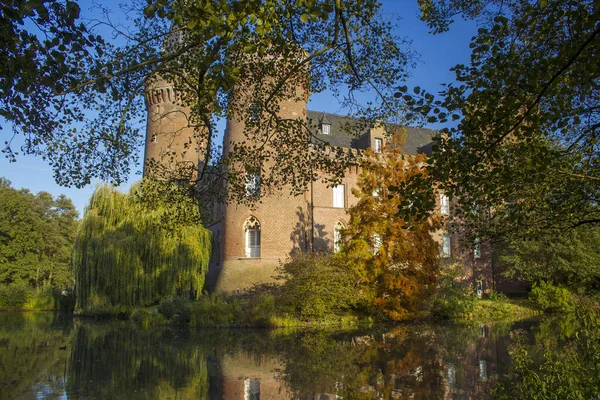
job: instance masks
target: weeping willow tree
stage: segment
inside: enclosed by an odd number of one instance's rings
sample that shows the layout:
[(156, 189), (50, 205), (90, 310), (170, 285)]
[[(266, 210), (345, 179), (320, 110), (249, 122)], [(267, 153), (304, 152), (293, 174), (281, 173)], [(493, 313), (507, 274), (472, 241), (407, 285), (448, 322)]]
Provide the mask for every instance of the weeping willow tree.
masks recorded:
[(163, 297), (187, 293), (193, 295), (202, 289), (211, 251), (211, 233), (201, 225), (198, 205), (178, 186), (170, 183), (145, 180), (133, 186), (129, 194), (122, 193), (107, 185), (98, 187), (91, 198), (79, 227), (75, 243), (72, 261), (76, 282), (77, 312), (99, 311), (114, 311), (155, 304)]

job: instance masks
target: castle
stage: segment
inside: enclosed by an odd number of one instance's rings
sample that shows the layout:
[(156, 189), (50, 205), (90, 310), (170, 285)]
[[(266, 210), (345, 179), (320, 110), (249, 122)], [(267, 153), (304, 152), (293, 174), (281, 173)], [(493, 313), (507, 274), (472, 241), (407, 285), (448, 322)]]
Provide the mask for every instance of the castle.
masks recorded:
[[(255, 284), (272, 282), (279, 263), (295, 252), (319, 251), (332, 252), (337, 250), (341, 231), (348, 223), (348, 210), (359, 200), (352, 193), (361, 169), (357, 166), (347, 169), (341, 183), (332, 187), (320, 181), (313, 181), (302, 195), (294, 196), (282, 193), (261, 193), (260, 177), (246, 177), (247, 196), (260, 196), (260, 202), (252, 206), (233, 202), (216, 204), (207, 225), (213, 236), (213, 250), (207, 277), (207, 290), (227, 294), (235, 293), (249, 288)], [(202, 146), (191, 139), (194, 130), (188, 126), (185, 107), (180, 104), (177, 92), (167, 82), (158, 80), (147, 91), (146, 99), (148, 118), (145, 151), (145, 175), (149, 174), (149, 166), (158, 162), (166, 166), (170, 164), (189, 165), (198, 168)], [(287, 118), (298, 118), (309, 122), (314, 139), (328, 143), (332, 148), (341, 147), (357, 153), (368, 148), (380, 153), (386, 143), (386, 132), (383, 126), (365, 128), (358, 136), (349, 135), (343, 127), (350, 119), (337, 115), (307, 110), (307, 97), (300, 96), (281, 105), (279, 113)], [(468, 273), (465, 279), (469, 279), (480, 296), (492, 289), (510, 291), (510, 282), (502, 278), (497, 270), (491, 247), (485, 243), (475, 243), (470, 246), (461, 245), (458, 235), (441, 232), (438, 238), (442, 259), (456, 260), (465, 266)], [(408, 156), (420, 153), (431, 155), (432, 139), (436, 132), (428, 129), (407, 127), (403, 150)], [(246, 140), (243, 120), (228, 119), (223, 141), (223, 151), (226, 155), (235, 144)], [(444, 194), (439, 192), (437, 211), (447, 218), (451, 217), (452, 206)]]

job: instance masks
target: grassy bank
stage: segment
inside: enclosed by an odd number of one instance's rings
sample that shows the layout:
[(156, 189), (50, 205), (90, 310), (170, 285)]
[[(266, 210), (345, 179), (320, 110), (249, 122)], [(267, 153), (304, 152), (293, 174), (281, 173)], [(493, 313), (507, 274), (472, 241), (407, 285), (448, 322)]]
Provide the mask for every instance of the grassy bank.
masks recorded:
[(456, 319), (461, 320), (471, 320), (482, 323), (506, 320), (518, 320), (530, 318), (539, 315), (543, 314), (543, 311), (530, 300), (526, 299), (506, 299), (502, 300), (488, 299), (481, 299), (474, 302), (473, 308), (471, 312), (463, 314), (459, 314)]
[[(381, 324), (391, 323), (391, 321), (354, 310), (332, 313), (309, 317), (297, 315), (281, 306), (276, 305), (273, 296), (264, 294), (254, 296), (225, 298), (217, 296), (206, 296), (195, 301), (191, 301), (177, 297), (166, 299), (158, 306), (140, 309), (128, 310), (122, 308), (107, 310), (96, 310), (79, 315), (95, 317), (110, 317), (129, 318), (144, 326), (175, 325), (203, 328), (273, 328), (296, 327), (331, 327), (348, 328), (365, 327)], [(460, 313), (447, 319), (461, 321), (469, 320), (484, 323), (499, 321), (528, 319), (544, 312), (531, 301), (524, 299), (515, 300), (503, 298), (495, 299), (475, 300), (469, 313)], [(438, 319), (432, 313), (425, 312), (408, 316), (407, 320)]]
[(242, 298), (224, 298), (217, 296), (206, 296), (194, 301), (190, 301), (176, 297), (166, 299), (157, 307), (132, 310), (130, 318), (144, 326), (155, 325), (181, 325), (199, 328), (274, 328), (297, 327), (323, 327), (332, 326), (344, 328), (373, 326), (374, 319), (366, 315), (348, 311), (344, 312), (326, 314), (309, 318), (296, 315), (276, 306), (273, 297), (269, 295), (260, 295)]
[[(181, 297), (169, 297), (162, 300), (159, 305), (150, 308), (134, 309), (124, 307), (94, 308), (86, 310), (85, 314), (96, 317), (113, 316), (132, 319), (143, 325), (178, 325), (202, 328), (270, 328), (293, 327), (324, 327), (331, 326), (348, 328), (397, 323), (376, 307), (360, 302), (346, 302), (349, 296), (346, 292), (322, 291), (322, 284), (316, 288), (300, 284), (292, 287), (285, 286), (261, 287), (243, 295), (224, 297), (216, 295), (202, 296), (197, 300), (191, 301)], [(569, 314), (582, 307), (584, 301), (598, 304), (597, 300), (572, 293), (565, 289), (548, 284), (535, 285), (528, 299), (510, 299), (502, 294), (492, 293), (485, 299), (480, 299), (452, 282), (450, 286), (441, 287), (420, 311), (404, 315), (404, 320), (428, 319), (435, 320), (473, 321), (479, 323), (492, 323), (496, 321), (513, 321), (531, 318), (544, 313)]]

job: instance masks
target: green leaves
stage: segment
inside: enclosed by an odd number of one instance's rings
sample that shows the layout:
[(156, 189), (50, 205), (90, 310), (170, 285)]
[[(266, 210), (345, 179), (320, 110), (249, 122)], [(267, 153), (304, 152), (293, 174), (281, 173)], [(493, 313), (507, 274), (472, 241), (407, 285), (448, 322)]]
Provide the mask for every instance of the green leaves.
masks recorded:
[(28, 287), (40, 290), (45, 289), (57, 289), (61, 290), (73, 285), (73, 276), (69, 268), (70, 254), (77, 227), (77, 212), (69, 199), (62, 195), (56, 198), (45, 192), (34, 195), (27, 190), (17, 190), (10, 187), (10, 183), (5, 180), (3, 185), (0, 185), (0, 200), (3, 205), (0, 215), (0, 285), (23, 284)]
[(193, 295), (202, 289), (211, 251), (211, 233), (201, 225), (197, 203), (183, 192), (180, 186), (166, 182), (146, 180), (131, 188), (131, 194), (123, 194), (107, 186), (99, 186), (93, 194), (77, 234), (72, 261), (76, 280), (77, 308), (84, 311), (101, 310), (105, 311), (156, 304), (162, 298), (184, 292)]
[[(594, 149), (600, 98), (594, 82), (600, 74), (598, 63), (589, 62), (598, 51), (600, 30), (587, 23), (596, 19), (591, 0), (550, 0), (545, 4), (510, 1), (490, 15), (470, 7), (469, 2), (424, 2), (430, 24), (443, 28), (448, 26), (450, 16), (458, 13), (467, 18), (479, 18), (482, 26), (471, 42), (472, 54), (470, 66), (458, 65), (454, 67), (457, 83), (447, 86), (443, 101), (430, 103), (433, 107), (417, 104), (416, 108), (430, 122), (451, 120), (459, 123), (443, 130), (444, 139), (434, 154), (432, 172), (445, 190), (454, 194), (460, 205), (458, 218), (464, 218), (467, 231), (476, 236), (496, 238), (558, 232), (600, 220), (600, 211), (595, 200), (600, 190), (598, 152)], [(475, 219), (468, 214), (476, 207), (487, 212)], [(489, 1), (488, 6), (494, 8), (496, 4)]]

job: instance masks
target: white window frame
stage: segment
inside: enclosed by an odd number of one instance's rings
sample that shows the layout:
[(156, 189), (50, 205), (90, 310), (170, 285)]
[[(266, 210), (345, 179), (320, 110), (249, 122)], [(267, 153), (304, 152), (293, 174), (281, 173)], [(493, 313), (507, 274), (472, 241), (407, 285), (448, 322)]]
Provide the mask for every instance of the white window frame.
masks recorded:
[(336, 208), (345, 208), (345, 185), (343, 184), (339, 184), (341, 185), (337, 185), (333, 186), (333, 207)]
[(449, 200), (448, 196), (442, 193), (441, 195), (440, 193), (440, 214), (442, 215), (446, 215), (446, 216), (450, 214)]
[(260, 224), (256, 218), (250, 216), (244, 225), (245, 245), (245, 258), (261, 258), (261, 228)]
[(338, 221), (334, 226), (333, 243), (333, 251), (338, 253), (341, 249), (342, 237), (342, 230), (346, 228), (345, 227), (343, 223)]
[(481, 257), (481, 244), (479, 239), (477, 237), (474, 242), (473, 251), (473, 255), (474, 259), (480, 259)]
[(328, 135), (330, 134), (330, 125), (328, 124), (322, 124), (321, 129), (323, 134)]
[(486, 360), (482, 359), (480, 359), (479, 362), (479, 376), (481, 380), (487, 380), (488, 376), (487, 371), (487, 364)]
[(449, 233), (445, 233), (442, 237), (442, 257), (445, 258), (450, 258), (452, 253), (451, 248), (451, 236)]
[(260, 399), (260, 380), (246, 378), (244, 381), (244, 400), (256, 400)]
[(454, 388), (456, 384), (456, 368), (454, 364), (452, 363), (448, 363), (447, 366), (447, 377), (448, 385), (450, 388)]
[(246, 197), (260, 197), (261, 192), (260, 190), (261, 178), (259, 173), (246, 173), (246, 181), (245, 185), (246, 191)]
[(378, 233), (374, 233), (373, 236), (373, 253), (374, 255), (378, 254), (379, 251), (383, 245), (382, 237)]
[(476, 294), (479, 299), (483, 298), (484, 289), (483, 286), (483, 280), (476, 280)]
[(383, 144), (383, 139), (379, 138), (375, 138), (374, 141), (374, 152), (376, 153), (380, 153), (382, 152)]

